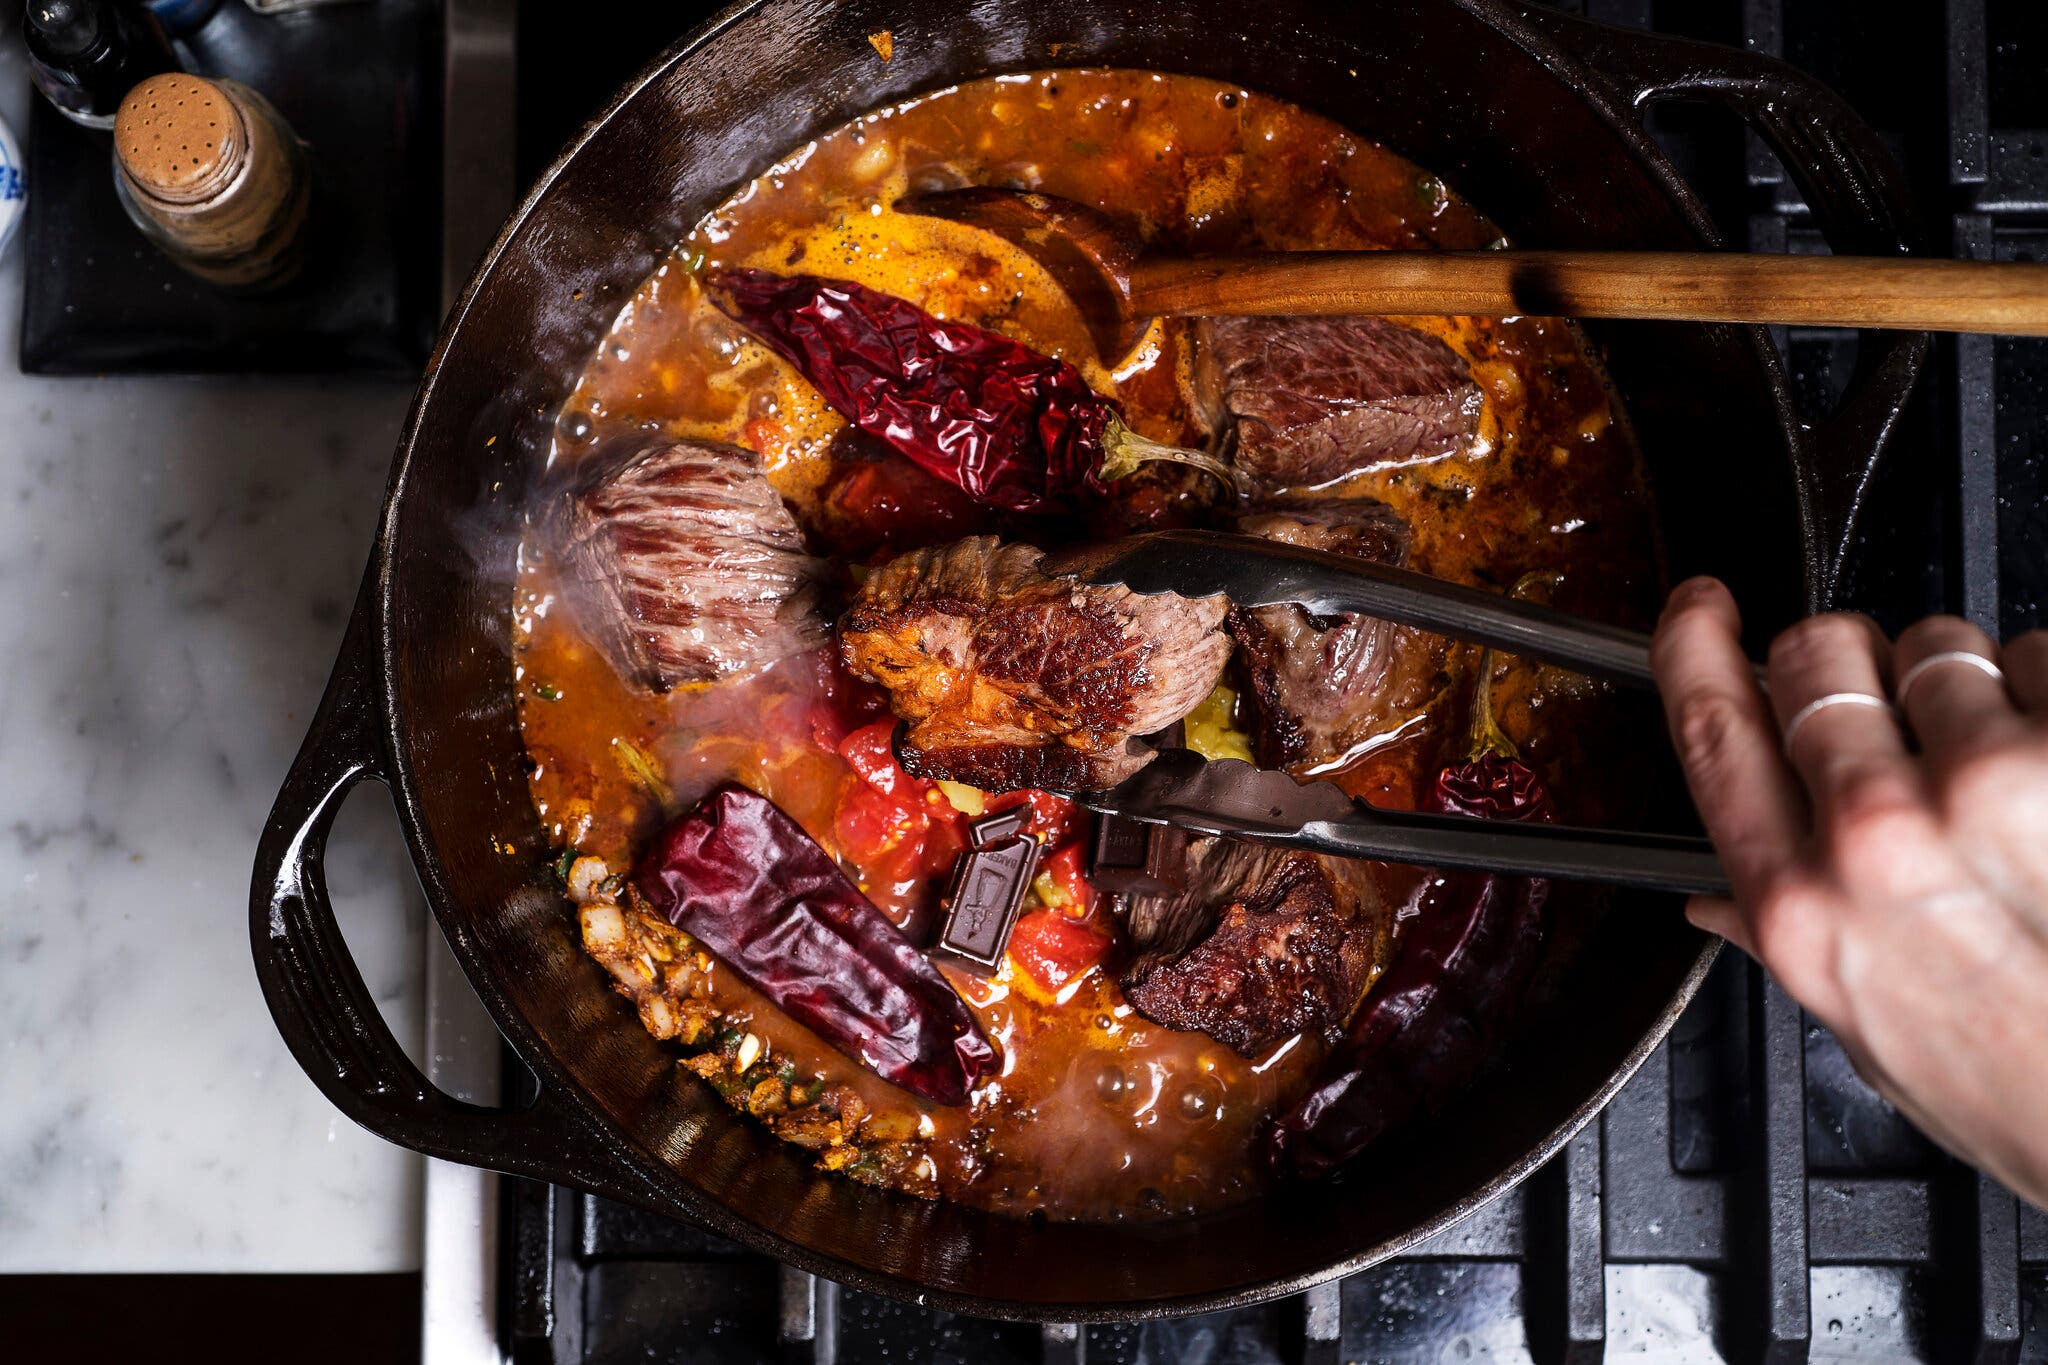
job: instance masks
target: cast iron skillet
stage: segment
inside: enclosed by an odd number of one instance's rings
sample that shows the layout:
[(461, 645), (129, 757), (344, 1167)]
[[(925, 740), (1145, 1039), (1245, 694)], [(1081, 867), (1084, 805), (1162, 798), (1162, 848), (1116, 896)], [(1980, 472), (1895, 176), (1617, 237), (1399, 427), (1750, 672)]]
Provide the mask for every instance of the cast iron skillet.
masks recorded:
[[(1902, 251), (1907, 207), (1878, 142), (1834, 95), (1781, 64), (1753, 55), (1521, 12), (1503, 0), (1393, 0), (1372, 6), (1197, 0), (1135, 6), (1116, 0), (759, 0), (729, 8), (651, 65), (553, 164), (505, 228), (443, 330), (400, 445), (371, 562), (329, 689), (262, 836), (251, 899), (256, 964), (272, 1013), (299, 1062), (340, 1108), (381, 1136), (428, 1154), (578, 1187), (697, 1222), (830, 1278), (968, 1313), (1053, 1321), (1133, 1318), (1232, 1306), (1292, 1291), (1393, 1255), (1468, 1213), (1535, 1169), (1593, 1116), (1671, 1027), (1714, 955), (1668, 902), (1626, 904), (1554, 945), (1545, 989), (1499, 1064), (1452, 1109), (1327, 1182), (1205, 1217), (1148, 1225), (1045, 1225), (892, 1195), (814, 1174), (803, 1157), (732, 1113), (645, 1034), (577, 945), (524, 783), (508, 642), (517, 513), (567, 387), (634, 286), (703, 211), (787, 149), (882, 102), (986, 73), (1067, 65), (1146, 67), (1238, 81), (1320, 112), (1438, 172), (1527, 246), (1681, 248), (1717, 243), (1704, 209), (1641, 130), (1647, 104), (1692, 98), (1732, 109), (1779, 152), (1838, 250)], [(1732, 581), (1760, 630), (1827, 603), (1860, 493), (1926, 352), (1920, 335), (1866, 336), (1860, 374), (1833, 425), (1805, 434), (1769, 340), (1755, 328), (1623, 324), (1594, 328), (1647, 451), (1674, 571), (1714, 570)], [(337, 931), (323, 883), (322, 850), (343, 795), (365, 778), (390, 784), (429, 903), (481, 999), (539, 1082), (540, 1100), (523, 1111), (480, 1110), (436, 1091), (407, 1060), (378, 1014)], [(893, 31), (894, 60), (879, 61), (867, 35)]]

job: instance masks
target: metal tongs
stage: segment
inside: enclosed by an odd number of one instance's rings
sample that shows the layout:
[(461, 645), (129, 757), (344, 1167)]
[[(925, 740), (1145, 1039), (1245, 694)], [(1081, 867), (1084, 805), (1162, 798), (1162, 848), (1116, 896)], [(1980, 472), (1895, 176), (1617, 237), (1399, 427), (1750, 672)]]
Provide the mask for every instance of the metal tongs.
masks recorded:
[[(1168, 748), (1131, 778), (1108, 790), (1073, 794), (1089, 809), (1138, 821), (1346, 857), (1574, 880), (1690, 894), (1728, 895), (1729, 883), (1710, 842), (1703, 838), (1534, 824), (1382, 809), (1350, 796), (1329, 780), (1306, 781), (1234, 760), (1209, 760), (1185, 748)], [(1150, 595), (1169, 592), (1192, 598), (1222, 595), (1241, 608), (1293, 604), (1316, 616), (1367, 615), (1646, 688), (1653, 686), (1647, 636), (1396, 568), (1230, 533), (1179, 529), (1050, 552), (1041, 565), (1045, 572)]]

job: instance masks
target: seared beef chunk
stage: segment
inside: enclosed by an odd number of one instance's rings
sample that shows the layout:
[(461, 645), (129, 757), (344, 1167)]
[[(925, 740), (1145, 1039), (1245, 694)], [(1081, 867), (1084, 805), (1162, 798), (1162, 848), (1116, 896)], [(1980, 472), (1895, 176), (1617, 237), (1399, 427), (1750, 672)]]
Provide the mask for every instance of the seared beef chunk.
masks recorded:
[[(1392, 729), (1428, 703), (1439, 686), (1444, 647), (1441, 637), (1367, 617), (1313, 618), (1299, 607), (1278, 605), (1231, 612), (1230, 627), (1245, 663), (1257, 756), (1264, 767), (1327, 763)], [(1268, 539), (1383, 564), (1402, 565), (1408, 556), (1409, 528), (1392, 509), (1371, 499), (1329, 499), (1275, 504), (1239, 515), (1238, 530)]]
[(1477, 429), (1483, 400), (1465, 362), (1439, 339), (1383, 319), (1368, 317), (1206, 317), (1197, 324), (1194, 372), (1196, 408), (1208, 422), (1218, 454), (1232, 454), (1237, 467), (1266, 489), (1323, 485), (1366, 469), (1428, 460), (1463, 449)]
[(1213, 846), (1203, 854), (1211, 872), (1238, 881), (1208, 936), (1171, 960), (1156, 952), (1140, 958), (1122, 979), (1126, 998), (1142, 1015), (1169, 1028), (1202, 1031), (1246, 1057), (1256, 1057), (1284, 1038), (1307, 1031), (1335, 1042), (1372, 982), (1386, 919), (1367, 865), (1305, 853), (1260, 850), (1220, 853)]
[(1334, 498), (1274, 500), (1238, 512), (1237, 530), (1290, 545), (1396, 566), (1406, 564), (1411, 540), (1410, 527), (1392, 508), (1371, 498)]
[(899, 759), (915, 775), (954, 780), (989, 789), (1089, 790), (1115, 785), (1150, 760), (1153, 750), (1132, 737), (1162, 729), (1195, 707), (1213, 689), (1231, 648), (1221, 629), (1225, 600), (1138, 595), (1122, 587), (1090, 587), (1039, 572), (1040, 550), (980, 536), (906, 554), (871, 573), (840, 623), (842, 657), (849, 671), (889, 690), (892, 709), (910, 725), (898, 745)]
[(566, 592), (579, 619), (621, 674), (656, 692), (757, 667), (825, 643), (829, 625), (818, 609), (822, 563), (806, 555), (798, 525), (765, 476), (759, 456), (743, 447), (709, 442), (680, 442), (594, 455), (558, 516), (555, 535)]
[(1170, 895), (1132, 896), (1120, 902), (1120, 912), (1133, 960), (1126, 977), (1141, 977), (1185, 954), (1213, 930), (1224, 907), (1266, 878), (1288, 856), (1285, 850), (1266, 845), (1213, 837), (1196, 837), (1184, 851), (1185, 873), (1180, 889)]

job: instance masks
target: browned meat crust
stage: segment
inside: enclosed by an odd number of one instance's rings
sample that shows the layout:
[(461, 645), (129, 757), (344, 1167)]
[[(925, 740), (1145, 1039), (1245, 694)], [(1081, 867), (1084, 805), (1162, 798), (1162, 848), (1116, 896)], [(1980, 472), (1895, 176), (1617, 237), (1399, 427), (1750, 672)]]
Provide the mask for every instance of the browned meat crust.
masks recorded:
[[(1313, 618), (1296, 606), (1274, 606), (1232, 611), (1228, 622), (1244, 662), (1257, 756), (1264, 767), (1325, 764), (1392, 730), (1428, 704), (1440, 687), (1445, 647), (1440, 637), (1368, 617)], [(1285, 543), (1399, 567), (1407, 560), (1410, 529), (1393, 510), (1371, 499), (1331, 499), (1274, 504), (1239, 516), (1238, 530)]]
[(1039, 572), (1039, 549), (978, 537), (904, 554), (871, 574), (840, 624), (840, 648), (848, 670), (889, 690), (892, 707), (909, 725), (897, 748), (909, 771), (998, 791), (1022, 787), (1080, 791), (1113, 785), (1148, 762), (1153, 751), (1132, 737), (1163, 729), (1199, 704), (1213, 688), (1230, 653), (1230, 639), (1221, 631), (1225, 600), (1138, 595), (1125, 588), (1087, 586)]
[(820, 562), (806, 555), (798, 523), (769, 483), (757, 454), (741, 447), (709, 442), (680, 442), (630, 450), (621, 457), (595, 457), (557, 518), (555, 539), (567, 593), (580, 621), (622, 674), (656, 692), (756, 668), (825, 643), (829, 624), (819, 610)]
[(1367, 469), (1434, 458), (1463, 449), (1477, 430), (1483, 401), (1464, 361), (1438, 339), (1384, 319), (1368, 317), (1217, 317), (1197, 324), (1194, 372), (1196, 409), (1207, 420), (1217, 447), (1233, 449), (1236, 466), (1266, 488), (1319, 486)]
[(1169, 1028), (1202, 1031), (1246, 1057), (1256, 1057), (1281, 1040), (1305, 1031), (1336, 1041), (1376, 975), (1387, 924), (1382, 901), (1365, 865), (1298, 852), (1256, 852), (1249, 856), (1226, 856), (1216, 868), (1225, 875), (1242, 877), (1207, 937), (1170, 961), (1157, 955), (1141, 958), (1122, 978), (1126, 998), (1142, 1015)]

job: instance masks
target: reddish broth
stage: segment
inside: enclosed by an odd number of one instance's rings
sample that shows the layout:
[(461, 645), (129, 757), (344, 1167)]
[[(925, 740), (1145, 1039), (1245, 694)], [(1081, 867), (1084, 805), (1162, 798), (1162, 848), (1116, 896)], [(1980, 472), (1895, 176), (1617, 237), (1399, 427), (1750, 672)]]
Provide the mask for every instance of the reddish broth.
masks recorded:
[[(991, 237), (889, 208), (902, 193), (984, 183), (1033, 187), (1135, 216), (1163, 249), (1480, 248), (1499, 241), (1497, 228), (1429, 173), (1301, 108), (1203, 79), (1136, 72), (1069, 70), (993, 78), (883, 108), (791, 153), (706, 217), (629, 299), (565, 408), (552, 460), (573, 463), (603, 434), (624, 428), (737, 442), (761, 452), (777, 487), (812, 527), (843, 423), (796, 374), (704, 301), (691, 269), (704, 261), (854, 279), (1065, 358), (1126, 405), (1133, 426), (1156, 439), (1190, 443), (1182, 324), (1156, 325), (1114, 373), (1094, 357), (1075, 312), (1032, 261)], [(694, 990), (802, 1075), (852, 1087), (886, 1126), (924, 1134), (915, 1171), (885, 1182), (1009, 1212), (1095, 1220), (1212, 1208), (1257, 1194), (1265, 1178), (1251, 1154), (1259, 1126), (1305, 1087), (1323, 1048), (1299, 1038), (1250, 1063), (1200, 1033), (1173, 1033), (1135, 1015), (1102, 969), (1049, 993), (1013, 963), (992, 981), (945, 969), (1005, 1058), (965, 1108), (930, 1107), (870, 1076), (701, 957)], [(1570, 610), (1642, 625), (1661, 588), (1651, 503), (1621, 414), (1575, 328), (1554, 319), (1407, 318), (1466, 357), (1486, 397), (1479, 454), (1364, 476), (1345, 489), (1389, 502), (1412, 525), (1414, 568), (1502, 590), (1531, 569), (1562, 575), (1551, 599)], [(751, 678), (649, 697), (614, 675), (561, 604), (544, 544), (524, 546), (515, 602), (524, 729), (535, 802), (557, 840), (622, 871), (662, 819), (729, 777), (765, 793), (836, 854), (842, 797), (861, 782), (841, 756), (813, 741), (813, 664), (793, 659)], [(1502, 674), (1494, 696), (1501, 722), (1574, 820), (1627, 818), (1634, 801), (1631, 757), (1648, 735), (1646, 715), (1605, 688), (1555, 670), (1515, 667)], [(1458, 650), (1435, 703), (1341, 774), (1354, 793), (1409, 806), (1463, 727), (1477, 652)], [(929, 854), (851, 870), (877, 905), (899, 920), (934, 899), (958, 824), (934, 820)], [(1424, 872), (1389, 868), (1382, 873), (1392, 902)], [(949, 539), (947, 522), (922, 504), (924, 540)], [(1106, 933), (1114, 923), (1099, 902), (1085, 922)], [(1192, 485), (1172, 484), (1158, 496), (1173, 505)]]

